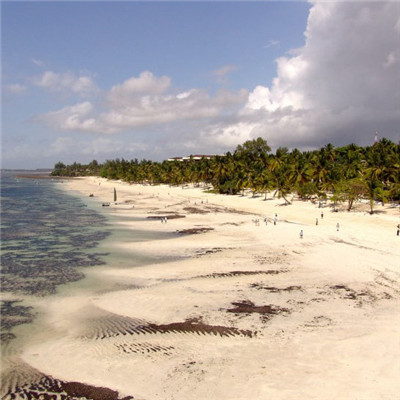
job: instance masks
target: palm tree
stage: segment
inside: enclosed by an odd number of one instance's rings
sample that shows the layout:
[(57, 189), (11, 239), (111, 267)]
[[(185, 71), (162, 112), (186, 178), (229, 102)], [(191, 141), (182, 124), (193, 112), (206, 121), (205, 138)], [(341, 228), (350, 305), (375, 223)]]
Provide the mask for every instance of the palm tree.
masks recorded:
[(281, 147), (277, 149), (275, 156), (271, 160), (269, 164), (269, 169), (271, 173), (272, 179), (272, 185), (275, 190), (274, 196), (278, 195), (278, 198), (283, 198), (286, 204), (291, 204), (289, 200), (285, 197), (292, 192), (293, 188), (293, 184), (292, 180), (293, 176), (291, 172), (290, 164), (288, 162), (288, 148)]
[(366, 169), (365, 173), (363, 177), (363, 182), (366, 189), (366, 194), (368, 197), (370, 204), (370, 214), (373, 214), (374, 210), (374, 202), (377, 198), (383, 201), (387, 198), (384, 194), (383, 185), (381, 181), (381, 175), (383, 174), (383, 170), (381, 167), (373, 166), (367, 169)]

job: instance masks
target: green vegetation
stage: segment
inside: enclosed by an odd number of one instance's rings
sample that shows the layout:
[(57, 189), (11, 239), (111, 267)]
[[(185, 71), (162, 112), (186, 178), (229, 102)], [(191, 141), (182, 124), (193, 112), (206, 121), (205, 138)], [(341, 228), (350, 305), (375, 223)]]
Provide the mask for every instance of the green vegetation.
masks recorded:
[(400, 146), (384, 138), (372, 146), (360, 147), (354, 144), (337, 148), (329, 144), (318, 150), (302, 152), (296, 149), (290, 151), (286, 148), (278, 148), (274, 155), (264, 139), (260, 138), (240, 144), (233, 153), (228, 152), (225, 156), (218, 156), (196, 160), (192, 157), (185, 161), (166, 161), (160, 162), (117, 159), (100, 164), (95, 160), (88, 165), (74, 164), (67, 166), (60, 162), (56, 164), (52, 176), (85, 176), (94, 175), (136, 183), (180, 185), (193, 184), (218, 193), (234, 195), (250, 190), (254, 196), (261, 194), (266, 200), (268, 191), (290, 203), (288, 195), (295, 192), (301, 199), (319, 198), (324, 199), (328, 194), (336, 202), (347, 202), (347, 209), (350, 211), (354, 203), (362, 198), (370, 200), (370, 212), (373, 213), (374, 201), (390, 202), (400, 202)]

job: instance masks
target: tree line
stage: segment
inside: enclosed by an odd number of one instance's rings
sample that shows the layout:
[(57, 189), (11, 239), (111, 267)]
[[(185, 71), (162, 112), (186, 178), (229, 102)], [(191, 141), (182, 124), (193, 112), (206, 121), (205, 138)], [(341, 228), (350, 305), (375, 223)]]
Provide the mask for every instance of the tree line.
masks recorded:
[(297, 149), (290, 151), (285, 147), (279, 147), (274, 154), (267, 142), (262, 137), (239, 144), (233, 153), (229, 152), (224, 155), (197, 160), (192, 156), (183, 162), (178, 160), (157, 162), (144, 159), (140, 161), (136, 159), (130, 161), (123, 159), (108, 160), (101, 164), (94, 160), (86, 165), (76, 163), (69, 165), (58, 162), (50, 175), (56, 176), (89, 176), (94, 175), (116, 180), (121, 180), (131, 183), (180, 185), (193, 184), (197, 186), (202, 185), (218, 193), (234, 195), (250, 190), (254, 196), (261, 194), (266, 200), (268, 192), (283, 199), (290, 205), (289, 194), (294, 193), (301, 199), (319, 198), (321, 200), (328, 197), (335, 202), (346, 202), (349, 212), (355, 202), (361, 199), (369, 199), (371, 213), (373, 213), (374, 201), (389, 202), (400, 202), (400, 144), (396, 144), (384, 138), (370, 146), (362, 147), (353, 144), (335, 148), (331, 143), (317, 150), (301, 152)]

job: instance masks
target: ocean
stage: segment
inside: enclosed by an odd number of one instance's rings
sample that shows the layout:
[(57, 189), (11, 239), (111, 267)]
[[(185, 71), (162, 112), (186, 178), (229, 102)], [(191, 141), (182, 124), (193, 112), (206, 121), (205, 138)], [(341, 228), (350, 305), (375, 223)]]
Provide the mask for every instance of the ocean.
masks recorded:
[(68, 195), (60, 187), (60, 180), (40, 179), (40, 174), (37, 178), (18, 178), (14, 173), (2, 172), (1, 179), (1, 272), (0, 277), (2, 297), (1, 306), (1, 338), (3, 343), (14, 338), (13, 328), (18, 325), (31, 322), (34, 317), (34, 312), (29, 304), (29, 297), (34, 296), (46, 296), (55, 293), (59, 285), (82, 279), (84, 275), (81, 268), (105, 264), (103, 257), (108, 254), (95, 251), (97, 245), (112, 233), (107, 223), (106, 217), (88, 207), (78, 196)]

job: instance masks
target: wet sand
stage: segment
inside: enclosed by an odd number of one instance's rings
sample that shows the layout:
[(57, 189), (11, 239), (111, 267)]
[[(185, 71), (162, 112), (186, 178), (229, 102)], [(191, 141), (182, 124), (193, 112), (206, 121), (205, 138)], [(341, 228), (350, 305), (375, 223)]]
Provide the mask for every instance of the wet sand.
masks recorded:
[[(396, 226), (400, 221), (399, 207), (376, 205), (377, 214), (368, 215), (368, 204), (358, 204), (353, 212), (333, 212), (329, 202), (319, 209), (318, 204), (294, 200), (291, 206), (283, 206), (283, 200), (209, 194), (197, 188), (132, 185), (95, 178), (67, 180), (61, 186), (66, 190), (79, 192), (100, 208), (105, 201), (113, 223), (127, 231), (157, 232), (162, 235), (145, 241), (134, 241), (129, 233), (107, 243), (108, 250), (124, 257), (108, 259), (110, 264), (87, 271), (87, 279), (92, 285), (60, 290), (58, 294), (37, 301), (42, 313), (19, 358), (39, 381), (45, 376), (56, 382), (64, 382), (63, 391), (72, 382), (113, 391), (115, 398), (132, 396), (136, 399), (275, 399), (363, 399), (395, 399), (400, 391), (398, 379), (400, 368), (400, 283), (400, 238), (396, 236)], [(118, 192), (118, 204), (113, 204), (113, 187)], [(140, 265), (133, 260), (138, 255), (147, 261)]]

